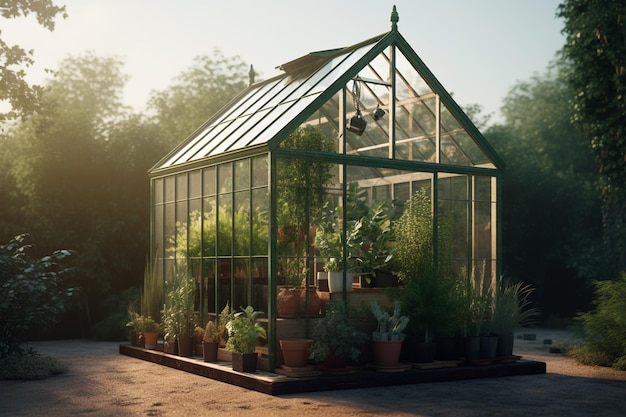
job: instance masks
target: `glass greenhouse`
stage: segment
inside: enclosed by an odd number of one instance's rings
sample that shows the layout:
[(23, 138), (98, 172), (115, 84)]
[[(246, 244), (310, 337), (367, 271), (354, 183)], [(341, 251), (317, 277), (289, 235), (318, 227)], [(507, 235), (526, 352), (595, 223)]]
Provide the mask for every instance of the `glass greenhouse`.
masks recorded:
[[(280, 66), (281, 75), (251, 85), (180, 144), (151, 169), (151, 248), (160, 275), (165, 282), (181, 269), (192, 276), (195, 283), (194, 308), (203, 323), (218, 314), (228, 302), (233, 309), (249, 305), (264, 312), (268, 330), (267, 353), (269, 371), (275, 368), (278, 342), (290, 320), (299, 322), (288, 331), (307, 337), (313, 320), (324, 312), (317, 302), (337, 298), (345, 302), (363, 292), (376, 292), (376, 288), (396, 284), (392, 273), (391, 282), (382, 283), (383, 274), (366, 274), (387, 269), (393, 273), (393, 266), (368, 263), (362, 253), (374, 248), (382, 231), (365, 225), (363, 218), (373, 219), (375, 210), (393, 223), (413, 196), (419, 193), (428, 204), (431, 261), (465, 275), (477, 271), (492, 279), (500, 274), (498, 201), (502, 160), (397, 30), (397, 15), (392, 15), (392, 30), (352, 46), (310, 53)], [(289, 312), (279, 305), (282, 290), (288, 286), (306, 288), (298, 310)], [(340, 270), (339, 290), (327, 271)], [(386, 252), (392, 241), (377, 249)]]

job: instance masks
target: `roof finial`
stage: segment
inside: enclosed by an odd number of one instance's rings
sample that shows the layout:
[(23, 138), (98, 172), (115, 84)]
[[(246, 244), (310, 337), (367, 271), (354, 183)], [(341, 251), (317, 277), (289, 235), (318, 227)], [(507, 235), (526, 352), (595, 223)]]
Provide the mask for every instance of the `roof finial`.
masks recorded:
[(250, 85), (254, 84), (255, 80), (255, 76), (256, 74), (254, 70), (253, 65), (250, 65), (249, 76), (249, 85)]
[(393, 9), (391, 15), (392, 29), (395, 30), (397, 29), (397, 23), (399, 20), (399, 16), (395, 6), (394, 4)]

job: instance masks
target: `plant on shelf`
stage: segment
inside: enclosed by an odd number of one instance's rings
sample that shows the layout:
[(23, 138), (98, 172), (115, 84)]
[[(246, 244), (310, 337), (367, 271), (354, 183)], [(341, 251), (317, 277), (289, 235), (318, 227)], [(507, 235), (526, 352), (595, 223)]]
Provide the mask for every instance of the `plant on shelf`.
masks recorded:
[(229, 303), (227, 302), (225, 307), (215, 321), (209, 320), (205, 326), (203, 338), (203, 353), (204, 361), (209, 362), (213, 362), (217, 361), (218, 352), (219, 346), (223, 338), (226, 326), (226, 324), (232, 317), (230, 311)]
[(348, 318), (347, 309), (344, 303), (340, 301), (335, 300), (327, 303), (327, 308), (326, 315), (318, 321), (313, 331), (312, 336), (314, 341), (309, 351), (310, 357), (313, 361), (320, 363), (327, 368), (340, 368), (345, 366), (350, 361), (358, 361), (361, 352), (361, 348), (367, 339), (366, 334), (356, 329), (350, 322)]
[(226, 324), (226, 329), (228, 333), (228, 339), (225, 348), (233, 353), (233, 369), (242, 372), (253, 372), (256, 368), (257, 353), (255, 351), (256, 344), (258, 339), (267, 337), (265, 330), (257, 320), (260, 315), (264, 314), (263, 312), (254, 310), (253, 306), (248, 306), (235, 314), (233, 318)]

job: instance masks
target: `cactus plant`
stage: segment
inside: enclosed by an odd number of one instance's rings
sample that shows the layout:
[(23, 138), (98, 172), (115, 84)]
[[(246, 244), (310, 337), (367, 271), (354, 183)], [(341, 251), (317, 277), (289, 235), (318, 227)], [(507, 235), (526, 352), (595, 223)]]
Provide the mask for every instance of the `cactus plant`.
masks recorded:
[(399, 300), (394, 301), (394, 308), (393, 315), (391, 315), (380, 306), (376, 300), (371, 300), (370, 309), (377, 321), (378, 326), (376, 331), (372, 332), (372, 337), (374, 341), (383, 341), (404, 340), (405, 336), (403, 332), (409, 321), (409, 317), (400, 315), (401, 308), (401, 304)]

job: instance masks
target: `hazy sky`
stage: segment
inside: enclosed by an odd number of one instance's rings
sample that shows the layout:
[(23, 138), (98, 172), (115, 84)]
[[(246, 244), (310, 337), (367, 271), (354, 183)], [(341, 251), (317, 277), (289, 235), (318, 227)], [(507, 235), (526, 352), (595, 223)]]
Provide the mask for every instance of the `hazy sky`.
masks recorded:
[(562, 23), (555, 15), (559, 0), (317, 0), (313, 1), (261, 0), (55, 0), (58, 5), (67, 4), (68, 19), (58, 20), (55, 32), (51, 32), (39, 27), (33, 18), (2, 21), (2, 37), (9, 43), (35, 50), (36, 67), (28, 69), (31, 81), (41, 83), (45, 79), (44, 68), (56, 69), (63, 58), (77, 55), (89, 50), (100, 56), (118, 56), (126, 63), (124, 70), (130, 77), (125, 93), (126, 101), (138, 111), (143, 110), (151, 91), (166, 89), (176, 76), (191, 66), (194, 57), (209, 54), (217, 47), (227, 56), (239, 55), (247, 64), (252, 64), (263, 79), (277, 74), (275, 67), (310, 52), (351, 45), (390, 30), (390, 13), (395, 3), (399, 14), (398, 29), (447, 90), (451, 92), (460, 105), (479, 104), (489, 113), (498, 114), (503, 98), (515, 83), (544, 72), (563, 44)]

